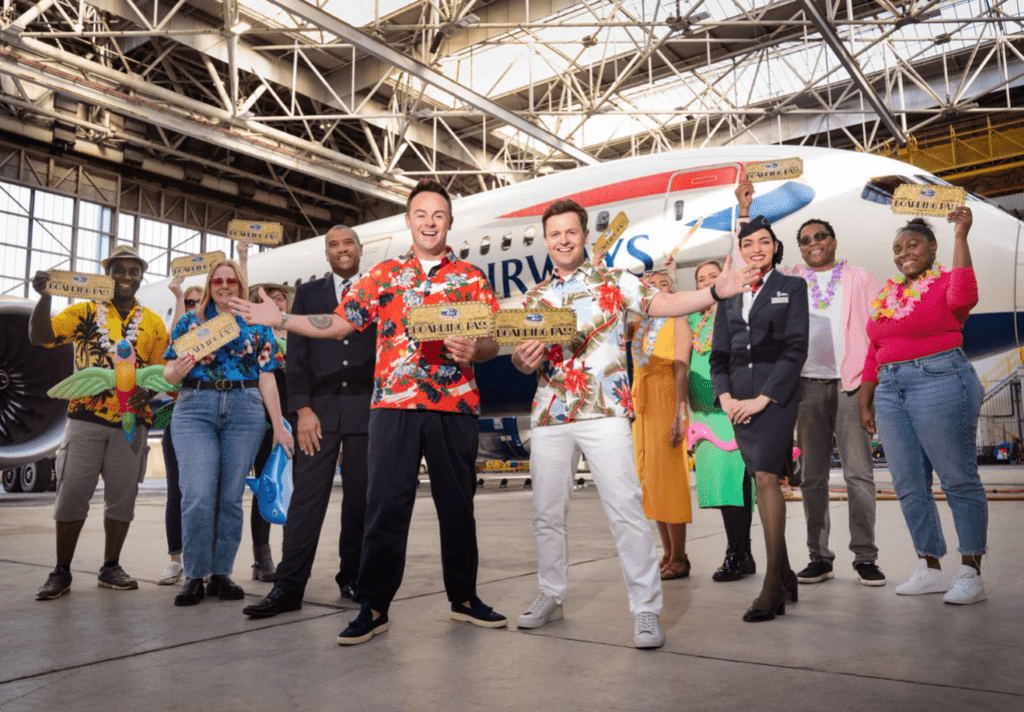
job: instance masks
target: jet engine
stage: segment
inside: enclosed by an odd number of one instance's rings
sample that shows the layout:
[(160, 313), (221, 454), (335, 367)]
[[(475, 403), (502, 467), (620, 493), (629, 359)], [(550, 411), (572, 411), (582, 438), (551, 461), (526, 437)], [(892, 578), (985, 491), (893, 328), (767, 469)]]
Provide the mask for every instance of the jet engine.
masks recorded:
[(28, 324), (35, 303), (25, 299), (0, 296), (0, 465), (2, 469), (5, 489), (22, 489), (26, 483), (31, 490), (39, 491), (49, 484), (49, 458), (56, 452), (65, 428), (67, 402), (47, 397), (45, 391), (74, 372), (73, 346), (69, 345), (53, 348), (36, 346), (30, 343)]

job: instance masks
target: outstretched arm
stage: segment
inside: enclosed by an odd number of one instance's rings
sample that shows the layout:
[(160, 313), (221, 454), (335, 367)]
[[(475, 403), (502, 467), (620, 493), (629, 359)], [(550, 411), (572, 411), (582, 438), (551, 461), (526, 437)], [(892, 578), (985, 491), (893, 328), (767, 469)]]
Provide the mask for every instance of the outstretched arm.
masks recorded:
[(252, 303), (239, 298), (232, 298), (231, 303), (232, 312), (243, 319), (248, 325), (261, 325), (284, 329), (287, 331), (314, 338), (325, 338), (342, 339), (353, 333), (356, 329), (350, 323), (336, 314), (300, 315), (283, 314), (261, 287), (259, 291), (261, 303)]
[[(655, 317), (678, 317), (704, 310), (711, 306), (715, 301), (710, 288), (704, 290), (669, 293), (658, 292), (652, 299), (646, 314)], [(751, 264), (737, 270), (732, 270), (732, 255), (726, 257), (724, 268), (713, 286), (720, 301), (750, 289), (750, 285), (759, 277), (759, 270)]]

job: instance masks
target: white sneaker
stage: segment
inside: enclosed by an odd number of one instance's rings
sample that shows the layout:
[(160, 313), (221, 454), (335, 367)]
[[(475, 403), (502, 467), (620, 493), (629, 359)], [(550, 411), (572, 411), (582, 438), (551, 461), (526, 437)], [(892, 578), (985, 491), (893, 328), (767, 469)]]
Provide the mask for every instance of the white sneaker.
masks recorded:
[(971, 604), (986, 600), (987, 596), (981, 576), (974, 568), (966, 565), (962, 565), (953, 579), (952, 585), (943, 598), (945, 603), (956, 604)]
[(916, 595), (936, 593), (944, 593), (950, 589), (949, 579), (941, 570), (929, 568), (925, 560), (921, 559), (906, 582), (896, 587), (895, 592), (900, 595)]
[(542, 627), (550, 621), (560, 620), (564, 617), (562, 605), (557, 602), (555, 598), (541, 591), (525, 612), (517, 619), (517, 627), (531, 629)]
[(641, 649), (649, 649), (664, 646), (665, 638), (658, 615), (652, 612), (646, 611), (642, 611), (636, 615), (635, 619), (634, 642), (635, 647)]
[(183, 574), (183, 566), (181, 561), (172, 559), (168, 564), (158, 581), (158, 585), (173, 585), (179, 581)]

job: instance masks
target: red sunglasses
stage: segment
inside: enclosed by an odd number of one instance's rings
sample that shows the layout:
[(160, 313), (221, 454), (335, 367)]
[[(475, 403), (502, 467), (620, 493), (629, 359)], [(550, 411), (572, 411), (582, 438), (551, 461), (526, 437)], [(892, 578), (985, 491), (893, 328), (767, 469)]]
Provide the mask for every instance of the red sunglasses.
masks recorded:
[(239, 281), (238, 279), (233, 277), (223, 278), (216, 277), (211, 279), (211, 285), (218, 287), (224, 285), (225, 283), (229, 286), (234, 286), (238, 285)]

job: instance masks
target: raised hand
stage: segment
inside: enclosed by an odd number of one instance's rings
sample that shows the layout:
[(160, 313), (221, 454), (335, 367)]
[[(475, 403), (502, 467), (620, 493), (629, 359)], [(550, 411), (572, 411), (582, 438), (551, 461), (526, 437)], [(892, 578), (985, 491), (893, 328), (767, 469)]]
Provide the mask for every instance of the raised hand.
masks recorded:
[(947, 222), (954, 224), (954, 238), (966, 240), (970, 229), (973, 223), (973, 215), (971, 209), (965, 206), (962, 206), (948, 213)]
[(740, 214), (745, 216), (749, 214), (749, 210), (752, 202), (754, 191), (754, 186), (752, 182), (743, 179), (737, 186), (734, 192), (739, 204), (740, 210)]
[(184, 275), (175, 275), (168, 285), (168, 288), (177, 299), (183, 299), (184, 295), (181, 286), (185, 278)]

